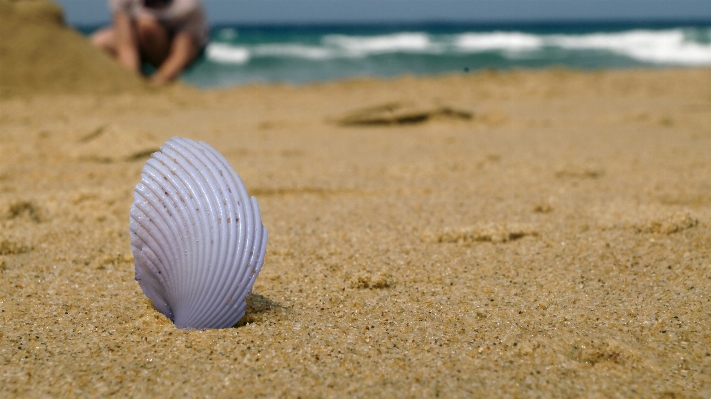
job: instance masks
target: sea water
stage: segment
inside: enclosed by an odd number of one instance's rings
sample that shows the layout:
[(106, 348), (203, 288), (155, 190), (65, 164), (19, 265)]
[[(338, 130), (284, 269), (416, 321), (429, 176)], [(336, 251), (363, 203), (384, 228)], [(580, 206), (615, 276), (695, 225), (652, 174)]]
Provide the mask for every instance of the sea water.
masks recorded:
[(366, 76), (390, 77), (404, 74), (431, 75), (450, 73), (465, 73), (482, 69), (541, 68), (556, 66), (583, 69), (678, 67), (711, 67), (711, 21), (704, 23), (622, 23), (565, 23), (489, 24), (323, 25), (215, 26), (203, 56), (181, 77), (185, 82), (204, 87), (219, 87), (261, 82), (281, 82), (300, 83)]

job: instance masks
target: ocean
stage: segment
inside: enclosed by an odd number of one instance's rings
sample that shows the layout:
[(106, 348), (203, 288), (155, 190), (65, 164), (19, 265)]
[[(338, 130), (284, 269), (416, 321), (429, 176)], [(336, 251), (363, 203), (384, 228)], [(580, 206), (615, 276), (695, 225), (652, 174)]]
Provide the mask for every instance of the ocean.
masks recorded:
[(535, 69), (556, 66), (580, 69), (683, 67), (711, 67), (711, 21), (705, 22), (626, 22), (603, 23), (449, 24), (445, 23), (341, 25), (276, 25), (260, 26), (220, 25), (213, 27), (211, 39), (203, 55), (182, 77), (184, 81), (202, 87), (220, 87), (262, 82), (288, 82), (296, 84), (361, 76), (391, 77), (404, 74), (429, 75), (472, 72), (483, 69), (507, 69), (516, 68)]

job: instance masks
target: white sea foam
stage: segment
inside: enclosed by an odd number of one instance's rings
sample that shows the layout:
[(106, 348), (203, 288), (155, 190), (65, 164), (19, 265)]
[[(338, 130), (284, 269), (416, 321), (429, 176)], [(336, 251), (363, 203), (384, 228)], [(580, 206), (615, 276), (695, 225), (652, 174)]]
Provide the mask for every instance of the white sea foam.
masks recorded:
[[(368, 36), (342, 35), (331, 34), (322, 36), (320, 44), (312, 44), (295, 42), (246, 45), (233, 45), (222, 42), (213, 42), (206, 49), (207, 57), (213, 62), (242, 65), (249, 63), (252, 59), (264, 57), (281, 58), (298, 58), (316, 61), (326, 61), (338, 58), (361, 58), (384, 54), (428, 54), (455, 55), (497, 52), (509, 59), (535, 57), (546, 57), (545, 49), (556, 49), (572, 52), (598, 51), (621, 55), (641, 62), (657, 64), (700, 66), (711, 65), (711, 42), (687, 37), (683, 29), (663, 30), (635, 30), (607, 33), (541, 35), (518, 32), (473, 32), (451, 35), (435, 35), (419, 32), (404, 32), (391, 34)], [(218, 37), (236, 37), (236, 31), (222, 30)], [(711, 30), (696, 32), (711, 36)]]
[(490, 33), (467, 33), (455, 36), (453, 43), (455, 48), (464, 52), (476, 52), (493, 51), (497, 50), (513, 52), (527, 51), (539, 49), (543, 46), (543, 39), (536, 35), (517, 32), (494, 32)]
[(313, 60), (322, 60), (334, 58), (334, 52), (330, 49), (318, 46), (311, 46), (295, 44), (269, 44), (259, 45), (251, 47), (230, 45), (223, 43), (210, 43), (206, 49), (206, 54), (209, 59), (218, 63), (242, 65), (247, 63), (252, 59), (262, 57), (287, 58), (301, 58)]
[(336, 57), (335, 56), (334, 52), (330, 49), (319, 46), (314, 46), (294, 44), (265, 44), (253, 47), (251, 52), (254, 57), (260, 56), (283, 57), (304, 58), (314, 60), (324, 60)]
[(372, 54), (397, 53), (411, 53), (438, 52), (442, 50), (441, 46), (432, 42), (428, 34), (416, 32), (412, 33), (405, 32), (401, 33), (387, 35), (369, 36), (325, 35), (321, 41), (325, 45), (342, 51), (345, 55), (356, 56), (366, 56)]
[(702, 43), (686, 40), (683, 30), (678, 29), (660, 31), (638, 30), (615, 33), (602, 33), (582, 35), (550, 35), (546, 41), (549, 45), (571, 50), (606, 50), (633, 58), (639, 61), (662, 64), (695, 65), (711, 65), (711, 43)]
[(595, 50), (607, 51), (632, 58), (639, 61), (650, 63), (698, 66), (705, 65), (711, 65), (711, 44), (688, 40), (682, 29), (673, 29), (660, 31), (642, 30), (635, 30), (623, 32), (582, 34), (583, 35), (538, 35), (515, 32), (469, 33), (456, 36), (453, 41), (454, 48), (463, 52), (482, 52), (493, 51), (502, 52), (510, 58), (524, 53), (547, 48), (558, 48), (572, 51)]
[(210, 43), (205, 50), (207, 58), (214, 62), (226, 64), (240, 64), (238, 65), (246, 64), (250, 59), (250, 52), (246, 47), (234, 46), (222, 43)]

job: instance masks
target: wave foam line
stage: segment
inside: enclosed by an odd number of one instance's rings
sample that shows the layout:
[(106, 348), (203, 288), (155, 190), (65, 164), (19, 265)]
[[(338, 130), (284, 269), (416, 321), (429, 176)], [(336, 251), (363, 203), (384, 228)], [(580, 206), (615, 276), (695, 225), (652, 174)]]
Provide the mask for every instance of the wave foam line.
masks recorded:
[(640, 30), (612, 33), (598, 33), (578, 35), (538, 35), (515, 32), (467, 33), (456, 36), (454, 40), (454, 46), (458, 51), (475, 53), (480, 52), (501, 51), (511, 55), (522, 52), (540, 50), (544, 48), (557, 48), (572, 51), (595, 50), (607, 51), (632, 58), (639, 61), (660, 64), (671, 64), (695, 66), (711, 65), (711, 43), (704, 43), (688, 40), (682, 29), (660, 31)]
[(545, 44), (541, 37), (536, 35), (517, 32), (494, 32), (492, 33), (467, 33), (456, 36), (454, 40), (454, 47), (461, 51), (472, 52), (480, 52), (496, 50), (513, 51), (527, 51), (540, 49)]
[[(454, 55), (466, 53), (498, 52), (510, 58), (533, 53), (549, 48), (571, 51), (607, 51), (646, 63), (697, 66), (711, 65), (711, 43), (691, 40), (681, 28), (660, 31), (640, 30), (610, 33), (537, 35), (519, 32), (492, 32), (478, 33), (472, 32), (455, 35), (430, 35), (426, 33), (408, 32), (385, 35), (365, 36), (329, 35), (322, 36), (320, 45), (310, 45), (298, 43), (277, 43), (248, 46), (231, 45), (221, 42), (211, 42), (206, 49), (207, 57), (214, 62), (243, 65), (255, 57), (298, 58), (320, 61), (338, 58), (362, 58), (374, 55), (402, 53), (407, 54), (425, 54)], [(711, 37), (711, 28), (707, 33)]]
[(640, 61), (662, 64), (697, 65), (711, 65), (711, 43), (701, 43), (686, 40), (683, 30), (679, 29), (656, 31), (639, 30), (617, 33), (602, 33), (576, 36), (568, 35), (552, 35), (548, 40), (551, 45), (571, 50), (607, 50), (636, 59)]
[(235, 64), (242, 65), (247, 63), (251, 58), (249, 49), (243, 47), (233, 46), (222, 43), (209, 43), (205, 50), (206, 57), (214, 62), (226, 64)]
[(342, 51), (346, 54), (354, 56), (366, 56), (372, 54), (397, 53), (401, 52), (412, 53), (422, 53), (439, 52), (443, 50), (442, 46), (432, 42), (430, 35), (423, 33), (414, 33), (407, 32), (387, 35), (367, 36), (327, 35), (323, 37), (322, 42), (325, 45)]

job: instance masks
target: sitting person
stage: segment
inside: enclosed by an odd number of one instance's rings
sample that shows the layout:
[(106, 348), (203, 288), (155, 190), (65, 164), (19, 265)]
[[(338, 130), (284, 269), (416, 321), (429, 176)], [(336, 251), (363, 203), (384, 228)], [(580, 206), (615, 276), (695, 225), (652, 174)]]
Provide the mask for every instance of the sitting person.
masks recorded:
[(145, 61), (158, 69), (148, 78), (150, 83), (157, 86), (173, 81), (192, 62), (197, 59), (209, 38), (209, 28), (199, 0), (108, 0), (113, 16), (113, 24), (92, 34), (91, 40), (94, 45), (105, 50), (118, 59), (121, 64), (137, 73), (141, 74), (141, 63)]

